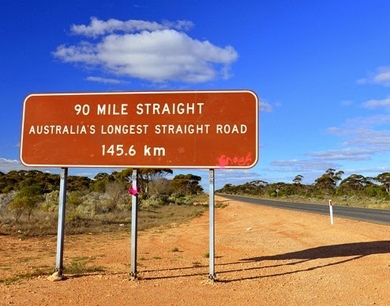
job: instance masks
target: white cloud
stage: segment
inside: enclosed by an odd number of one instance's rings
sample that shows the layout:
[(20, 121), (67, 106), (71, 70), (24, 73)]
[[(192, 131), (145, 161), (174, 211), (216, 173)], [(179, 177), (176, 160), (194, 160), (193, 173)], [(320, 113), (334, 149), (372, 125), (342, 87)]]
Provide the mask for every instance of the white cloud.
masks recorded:
[(350, 134), (354, 136), (343, 144), (349, 146), (353, 145), (357, 148), (368, 148), (373, 151), (372, 153), (386, 152), (390, 151), (390, 131), (386, 130), (380, 130), (380, 131), (368, 129), (360, 129), (362, 130), (357, 130), (353, 133), (351, 130)]
[(385, 108), (386, 110), (390, 110), (390, 97), (388, 97), (388, 98), (380, 100), (377, 100), (373, 99), (365, 102), (361, 105), (364, 107), (371, 109)]
[(16, 160), (12, 160), (3, 158), (0, 158), (0, 172), (7, 173), (10, 171), (14, 170), (18, 171), (19, 170), (31, 170), (21, 164), (20, 161)]
[(371, 149), (357, 148), (345, 148), (347, 149), (335, 150), (331, 150), (315, 152), (307, 153), (307, 155), (313, 157), (322, 161), (333, 161), (350, 160), (354, 161), (369, 160), (372, 154), (376, 151)]
[[(217, 189), (221, 188), (227, 184), (238, 185), (244, 184), (255, 180), (260, 180), (262, 179), (259, 174), (256, 173), (250, 170), (223, 169), (220, 169), (215, 171), (215, 177), (216, 189)], [(205, 176), (204, 180), (207, 182), (208, 181), (208, 177), (206, 178)]]
[[(301, 159), (279, 160), (272, 162), (270, 172), (284, 172), (289, 173), (302, 174), (307, 178), (314, 179), (323, 173), (329, 168), (342, 169), (348, 172), (344, 169), (345, 163), (359, 163), (362, 161), (369, 161), (371, 164), (375, 160), (374, 155), (386, 153), (390, 151), (390, 131), (385, 129), (377, 129), (379, 125), (388, 125), (390, 122), (390, 115), (381, 115), (354, 118), (346, 121), (346, 123), (340, 127), (330, 127), (328, 130), (329, 133), (345, 140), (340, 143), (342, 149), (335, 149), (305, 153), (306, 158)], [(369, 171), (363, 168), (358, 170), (348, 170), (349, 173), (363, 173)], [(380, 166), (375, 169), (380, 172)]]
[(390, 115), (386, 114), (380, 114), (372, 116), (352, 118), (346, 121), (345, 124), (340, 127), (330, 127), (327, 132), (338, 137), (342, 137), (346, 140), (341, 144), (345, 147), (351, 148), (357, 152), (356, 156), (361, 156), (362, 148), (371, 154), (387, 152), (390, 151), (390, 132), (389, 128), (390, 120)]
[[(270, 164), (271, 168), (267, 168), (262, 170), (262, 172), (269, 173), (278, 173), (280, 177), (276, 178), (274, 177), (271, 179), (265, 179), (265, 181), (272, 182), (292, 182), (295, 176), (299, 174), (304, 177), (303, 182), (305, 184), (312, 184), (319, 177), (329, 168), (339, 169), (343, 166), (335, 160), (324, 160), (320, 158), (313, 158), (311, 159), (302, 159), (280, 160), (274, 161)], [(287, 175), (283, 175), (284, 172)]]
[(56, 51), (53, 53), (54, 57), (66, 63), (76, 63), (85, 65), (91, 68), (100, 68), (117, 76), (125, 76), (155, 82), (177, 81), (191, 83), (197, 83), (210, 81), (218, 77), (223, 78), (228, 78), (231, 65), (239, 56), (232, 46), (219, 47), (206, 40), (202, 41), (192, 38), (182, 31), (191, 27), (193, 23), (186, 21), (157, 23), (138, 20), (121, 21), (112, 19), (103, 21), (93, 18), (90, 25), (73, 25), (71, 29), (73, 33), (95, 38), (100, 35), (100, 39), (92, 39), (92, 41), (81, 41), (75, 45), (68, 46), (64, 44), (57, 47)]
[(359, 79), (357, 82), (359, 84), (366, 84), (370, 83), (382, 85), (386, 86), (390, 86), (390, 67), (388, 66), (383, 66), (377, 68), (375, 73), (372, 73), (366, 78)]
[(374, 77), (373, 79), (374, 83), (389, 85), (390, 85), (390, 67), (381, 67), (377, 69), (377, 73)]
[(323, 160), (319, 158), (315, 158), (311, 159), (306, 159), (298, 160), (300, 159), (282, 160), (277, 160), (270, 163), (271, 167), (276, 167), (277, 169), (270, 170), (271, 172), (275, 171), (282, 172), (292, 172), (298, 174), (304, 172), (321, 171), (325, 172), (326, 169), (331, 168), (338, 168), (340, 165), (333, 160), (331, 161), (327, 160)]
[(111, 84), (120, 84), (125, 82), (115, 79), (108, 78), (98, 77), (91, 76), (86, 78), (87, 81), (102, 83)]
[(86, 36), (89, 37), (96, 37), (102, 35), (109, 34), (117, 32), (130, 33), (134, 33), (142, 31), (147, 31), (151, 32), (161, 30), (169, 29), (173, 29), (181, 31), (189, 31), (193, 26), (193, 22), (184, 20), (173, 22), (165, 21), (161, 23), (145, 21), (141, 20), (132, 20), (122, 21), (115, 19), (110, 19), (106, 21), (99, 20), (95, 17), (91, 17), (90, 21), (90, 25), (71, 25), (71, 31), (73, 34)]
[(273, 109), (272, 105), (267, 102), (264, 100), (260, 100), (260, 110), (264, 112), (272, 112), (273, 110)]
[(365, 167), (349, 169), (346, 169), (345, 174), (349, 174), (358, 173), (363, 175), (362, 173), (364, 173), (364, 175), (370, 174), (372, 174), (375, 176), (378, 174), (386, 172), (390, 172), (390, 167), (388, 166), (383, 166), (381, 167)]
[[(271, 168), (262, 170), (266, 172), (277, 173), (289, 173), (293, 174), (292, 176), (299, 174), (303, 175), (305, 179), (305, 183), (312, 183), (317, 178), (323, 174), (327, 169), (332, 168), (337, 170), (342, 169), (345, 173), (345, 177), (351, 174), (356, 173), (364, 175), (367, 173), (372, 173), (376, 174), (388, 171), (389, 167), (374, 167), (368, 168), (366, 167), (350, 169), (346, 168), (341, 162), (343, 161), (352, 162), (357, 161), (358, 163), (364, 160), (370, 160), (375, 151), (360, 148), (356, 149), (350, 148), (352, 149), (331, 150), (308, 153), (306, 155), (313, 158), (307, 159), (302, 159), (280, 160), (274, 161), (270, 164)], [(285, 181), (285, 177), (281, 177), (279, 181)]]
[(363, 117), (358, 117), (350, 119), (348, 119), (344, 125), (346, 127), (350, 129), (356, 129), (364, 127), (369, 127), (381, 125), (388, 124), (390, 123), (390, 115), (386, 114), (380, 114), (376, 115)]

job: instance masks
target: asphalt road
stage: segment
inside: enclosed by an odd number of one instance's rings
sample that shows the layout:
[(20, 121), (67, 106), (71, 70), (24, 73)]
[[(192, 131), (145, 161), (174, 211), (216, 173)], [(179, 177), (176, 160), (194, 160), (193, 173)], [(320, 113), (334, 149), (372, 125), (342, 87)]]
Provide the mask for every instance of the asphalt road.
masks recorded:
[[(344, 206), (337, 206), (337, 203), (333, 203), (333, 211), (334, 221), (338, 217), (369, 222), (387, 225), (390, 225), (390, 210), (361, 208)], [(241, 196), (237, 196), (221, 194), (224, 197), (230, 199), (252, 204), (268, 206), (284, 209), (294, 210), (304, 212), (328, 215), (329, 216), (330, 214), (328, 205), (303, 203), (288, 202), (260, 199)]]

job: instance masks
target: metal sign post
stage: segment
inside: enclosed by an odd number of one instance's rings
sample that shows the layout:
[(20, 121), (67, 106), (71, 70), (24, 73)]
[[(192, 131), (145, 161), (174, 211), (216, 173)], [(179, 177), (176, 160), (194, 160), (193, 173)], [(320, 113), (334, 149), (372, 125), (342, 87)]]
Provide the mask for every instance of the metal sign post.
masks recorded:
[(138, 170), (133, 168), (132, 179), (131, 191), (132, 199), (132, 206), (131, 229), (131, 266), (130, 279), (137, 279), (137, 234), (138, 212)]
[(214, 169), (210, 169), (209, 172), (209, 213), (209, 256), (209, 280), (214, 281), (216, 277), (215, 272), (215, 204), (214, 206), (215, 200), (214, 202), (215, 198), (214, 192), (215, 186)]
[(55, 272), (48, 279), (54, 281), (62, 280), (63, 276), (63, 260), (64, 238), (65, 221), (66, 207), (66, 189), (68, 173), (68, 168), (62, 168), (60, 176), (60, 189), (59, 196), (58, 219), (57, 241), (56, 258), (56, 265)]
[(60, 277), (62, 276), (63, 268), (63, 259), (64, 237), (65, 222), (66, 208), (66, 189), (68, 172), (68, 168), (62, 168), (60, 179), (60, 190), (59, 199), (58, 222), (57, 245), (56, 269)]

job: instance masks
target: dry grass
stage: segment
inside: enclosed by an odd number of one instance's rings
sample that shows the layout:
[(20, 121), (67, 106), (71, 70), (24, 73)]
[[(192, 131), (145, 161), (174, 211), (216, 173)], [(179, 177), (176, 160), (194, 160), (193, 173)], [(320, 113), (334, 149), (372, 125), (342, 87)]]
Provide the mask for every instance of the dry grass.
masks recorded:
[[(167, 205), (150, 205), (145, 207), (140, 206), (138, 213), (138, 229), (143, 230), (155, 227), (162, 227), (185, 222), (199, 216), (208, 209), (207, 195), (196, 200), (197, 204), (177, 205), (173, 204)], [(85, 216), (69, 211), (66, 212), (66, 220), (65, 231), (67, 235), (87, 233), (94, 233), (124, 231), (129, 231), (131, 227), (131, 210), (106, 213), (92, 216)], [(29, 220), (25, 215), (16, 222), (11, 214), (1, 214), (0, 219), (0, 235), (17, 235), (25, 237), (30, 237), (52, 235), (56, 235), (58, 227), (58, 215), (54, 212), (48, 212), (36, 211)]]

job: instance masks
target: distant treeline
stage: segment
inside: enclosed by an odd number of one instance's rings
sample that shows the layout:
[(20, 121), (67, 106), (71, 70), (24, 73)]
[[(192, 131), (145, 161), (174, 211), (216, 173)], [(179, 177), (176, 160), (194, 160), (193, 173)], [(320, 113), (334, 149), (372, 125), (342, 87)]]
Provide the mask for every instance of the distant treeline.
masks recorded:
[[(182, 175), (184, 174), (177, 175), (171, 180), (166, 179), (165, 176), (174, 172), (169, 169), (139, 169), (139, 187), (144, 195), (150, 194), (151, 184), (165, 184), (165, 192), (169, 193), (190, 194), (197, 194), (203, 192), (202, 188), (199, 184), (201, 177), (192, 174)], [(59, 174), (53, 174), (36, 170), (20, 170), (18, 171), (11, 171), (5, 174), (0, 171), (0, 193), (8, 193), (12, 191), (19, 191), (28, 186), (38, 186), (42, 194), (58, 190), (60, 186), (60, 178)], [(73, 176), (69, 175), (67, 179), (67, 191), (87, 191), (105, 193), (109, 183), (117, 183), (122, 185), (124, 190), (129, 187), (132, 177), (133, 169), (125, 169), (121, 171), (115, 171), (110, 174), (106, 173), (98, 173), (93, 179), (83, 176)]]

